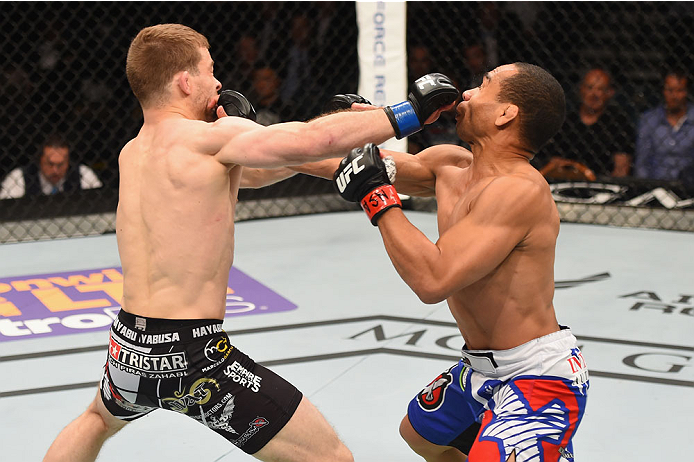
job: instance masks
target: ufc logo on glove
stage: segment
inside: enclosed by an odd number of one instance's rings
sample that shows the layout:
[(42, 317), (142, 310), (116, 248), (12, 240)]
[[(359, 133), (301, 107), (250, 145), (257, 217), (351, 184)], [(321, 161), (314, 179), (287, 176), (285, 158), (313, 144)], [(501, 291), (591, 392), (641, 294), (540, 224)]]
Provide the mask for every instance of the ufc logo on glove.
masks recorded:
[(436, 81), (433, 79), (431, 75), (426, 75), (415, 81), (415, 83), (420, 90), (424, 90), (427, 85), (432, 86), (436, 85)]
[(401, 207), (401, 202), (392, 184), (395, 179), (396, 171), (395, 163), (391, 157), (381, 160), (379, 148), (370, 142), (362, 148), (353, 149), (347, 157), (343, 158), (333, 176), (333, 182), (340, 195), (346, 200), (354, 202), (359, 202), (374, 226), (382, 214), (388, 209), (394, 207)]
[(363, 154), (355, 158), (346, 166), (335, 180), (335, 182), (340, 193), (343, 193), (350, 182), (350, 176), (352, 173), (356, 175), (357, 174), (364, 169), (364, 166), (359, 164), (359, 161), (363, 158)]

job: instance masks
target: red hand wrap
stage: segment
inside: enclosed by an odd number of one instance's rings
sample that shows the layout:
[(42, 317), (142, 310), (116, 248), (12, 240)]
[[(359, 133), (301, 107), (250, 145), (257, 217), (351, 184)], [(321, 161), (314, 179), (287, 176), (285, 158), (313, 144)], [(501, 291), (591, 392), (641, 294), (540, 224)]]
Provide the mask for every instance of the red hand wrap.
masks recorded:
[(380, 213), (391, 207), (402, 207), (401, 201), (395, 188), (393, 185), (383, 185), (376, 188), (369, 193), (361, 200), (360, 204), (375, 227), (377, 219)]

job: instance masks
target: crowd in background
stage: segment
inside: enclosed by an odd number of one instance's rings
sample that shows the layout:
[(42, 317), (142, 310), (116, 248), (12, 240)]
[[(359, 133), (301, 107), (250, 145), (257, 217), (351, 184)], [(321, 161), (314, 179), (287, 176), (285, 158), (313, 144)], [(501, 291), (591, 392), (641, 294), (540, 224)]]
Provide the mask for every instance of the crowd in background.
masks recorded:
[[(124, 64), (129, 41), (142, 26), (163, 22), (184, 22), (209, 37), (216, 75), (225, 87), (243, 92), (256, 108), (259, 123), (267, 125), (287, 120), (305, 120), (319, 115), (324, 102), (331, 94), (357, 92), (358, 71), (356, 12), (352, 2), (107, 3), (33, 3), (5, 2), (0, 26), (4, 43), (0, 68), (0, 176), (4, 181), (0, 197), (19, 197), (30, 192), (48, 194), (90, 188), (117, 189), (117, 153), (141, 126), (141, 113), (125, 79)], [(407, 44), (409, 81), (429, 72), (443, 72), (453, 78), (461, 90), (479, 85), (483, 74), (500, 64), (524, 60), (544, 66), (560, 80), (567, 94), (567, 119), (561, 133), (535, 157), (534, 165), (550, 179), (642, 178), (694, 183), (694, 112), (689, 91), (694, 53), (691, 47), (693, 31), (686, 25), (694, 17), (692, 8), (683, 3), (549, 4), (545, 2), (408, 2)], [(456, 136), (454, 113), (447, 113), (438, 122), (410, 138), (409, 149), (413, 154), (431, 145), (445, 143), (463, 144)], [(62, 149), (67, 163), (61, 179), (42, 168), (47, 164), (46, 149)], [(668, 22), (659, 29), (655, 17)]]

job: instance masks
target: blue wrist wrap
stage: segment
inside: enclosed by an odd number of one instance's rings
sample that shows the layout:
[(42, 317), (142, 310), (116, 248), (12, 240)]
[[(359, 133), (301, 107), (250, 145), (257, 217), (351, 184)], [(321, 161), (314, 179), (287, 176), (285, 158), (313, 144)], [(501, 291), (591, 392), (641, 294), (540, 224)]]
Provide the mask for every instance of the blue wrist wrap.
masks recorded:
[(423, 127), (410, 101), (406, 101), (387, 108), (391, 110), (393, 117), (389, 119), (393, 125), (396, 132), (396, 137), (399, 139), (403, 138), (419, 131)]

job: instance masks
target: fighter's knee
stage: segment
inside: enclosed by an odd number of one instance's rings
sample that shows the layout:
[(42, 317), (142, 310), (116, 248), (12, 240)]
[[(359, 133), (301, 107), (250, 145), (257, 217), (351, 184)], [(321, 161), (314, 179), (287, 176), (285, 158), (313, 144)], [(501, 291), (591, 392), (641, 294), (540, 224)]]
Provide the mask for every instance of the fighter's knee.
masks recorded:
[(421, 441), (423, 439), (414, 429), (411, 424), (407, 415), (402, 419), (400, 424), (399, 431), (400, 435), (407, 444), (414, 450), (416, 446), (421, 445)]
[(354, 462), (354, 458), (351, 452), (345, 444), (341, 440), (338, 435), (333, 433), (333, 434), (327, 441), (326, 451), (322, 456), (318, 456), (316, 460), (321, 462), (328, 460), (338, 462)]
[(401, 422), (399, 430), (401, 436), (414, 452), (426, 460), (439, 460), (443, 454), (452, 450), (454, 452), (449, 455), (456, 458), (446, 458), (441, 460), (458, 460), (459, 457), (463, 457), (462, 460), (466, 460), (463, 455), (452, 448), (438, 445), (432, 443), (420, 435), (413, 427), (409, 420), (408, 416), (405, 416)]
[[(318, 449), (315, 448), (311, 449), (306, 448), (296, 452), (295, 457), (284, 458), (278, 457), (277, 459), (271, 458), (266, 460), (299, 460), (303, 462), (354, 462), (354, 458), (351, 452), (337, 437), (335, 442), (331, 442), (326, 446), (324, 441), (322, 448)], [(259, 459), (264, 460), (267, 454), (253, 454)]]
[(125, 426), (127, 422), (118, 419), (110, 414), (101, 400), (100, 396), (97, 396), (92, 402), (86, 411), (89, 415), (91, 424), (96, 429), (106, 437), (112, 436)]

